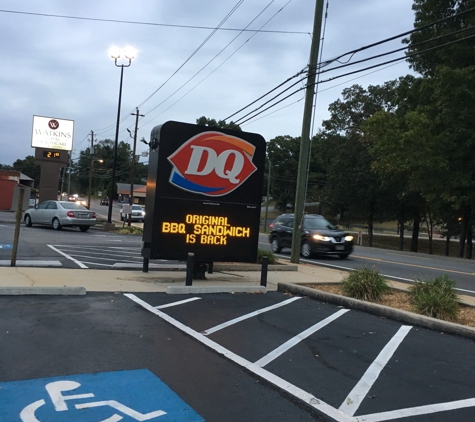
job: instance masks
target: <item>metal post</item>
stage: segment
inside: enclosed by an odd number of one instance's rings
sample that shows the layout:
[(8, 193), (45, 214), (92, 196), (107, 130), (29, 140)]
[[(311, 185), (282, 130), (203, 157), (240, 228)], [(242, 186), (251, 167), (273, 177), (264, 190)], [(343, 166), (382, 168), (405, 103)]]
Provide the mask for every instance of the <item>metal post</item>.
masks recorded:
[(119, 127), (120, 119), (121, 101), (122, 93), (123, 75), (124, 65), (120, 65), (121, 69), (119, 96), (118, 107), (116, 129), (115, 135), (114, 150), (113, 163), (111, 181), (111, 194), (109, 200), (108, 216), (107, 223), (111, 223), (112, 216), (114, 187), (115, 183), (116, 167), (117, 157), (118, 141)]
[(268, 263), (268, 258), (269, 257), (266, 256), (262, 257), (261, 277), (260, 285), (264, 287), (266, 287), (267, 283)]
[(192, 284), (194, 268), (194, 253), (188, 253), (186, 269), (186, 280), (185, 285), (187, 286), (191, 286)]
[(147, 273), (149, 268), (149, 258), (144, 258), (143, 261), (143, 266), (142, 271), (145, 273)]
[(17, 208), (16, 213), (16, 218), (13, 244), (11, 260), (11, 267), (15, 267), (16, 265), (17, 250), (18, 248), (19, 234), (22, 216), (23, 203), (25, 188), (20, 188)]

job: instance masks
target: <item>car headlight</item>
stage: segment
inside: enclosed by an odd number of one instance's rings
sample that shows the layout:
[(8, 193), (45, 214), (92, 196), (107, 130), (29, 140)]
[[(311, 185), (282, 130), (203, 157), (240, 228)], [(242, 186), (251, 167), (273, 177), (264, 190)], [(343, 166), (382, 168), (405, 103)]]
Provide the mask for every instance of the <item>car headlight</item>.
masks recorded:
[(313, 238), (317, 240), (323, 241), (327, 241), (327, 242), (331, 240), (329, 237), (316, 234), (312, 236), (314, 237)]
[(349, 235), (347, 236), (345, 236), (345, 241), (349, 241), (347, 242), (353, 241), (353, 236)]

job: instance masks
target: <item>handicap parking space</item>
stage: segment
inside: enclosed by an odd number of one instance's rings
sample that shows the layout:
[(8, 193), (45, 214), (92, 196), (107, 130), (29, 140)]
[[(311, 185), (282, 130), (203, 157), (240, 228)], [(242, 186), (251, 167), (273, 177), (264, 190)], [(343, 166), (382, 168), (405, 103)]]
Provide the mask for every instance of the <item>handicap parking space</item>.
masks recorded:
[(273, 421), (384, 421), (388, 420), (435, 421), (472, 421), (475, 412), (475, 344), (471, 340), (402, 324), (395, 321), (298, 296), (274, 292), (265, 294), (234, 294), (168, 295), (161, 293), (122, 294), (94, 293), (81, 297), (0, 297), (0, 421), (44, 422), (70, 420), (115, 422), (140, 420)]

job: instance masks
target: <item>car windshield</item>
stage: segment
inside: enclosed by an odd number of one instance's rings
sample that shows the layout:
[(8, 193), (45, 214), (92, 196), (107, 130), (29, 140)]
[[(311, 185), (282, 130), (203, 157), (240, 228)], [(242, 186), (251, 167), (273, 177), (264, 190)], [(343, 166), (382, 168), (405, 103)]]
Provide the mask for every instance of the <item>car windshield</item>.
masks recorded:
[(139, 205), (133, 205), (132, 208), (132, 210), (137, 210), (142, 211), (142, 207)]
[(323, 218), (316, 218), (306, 217), (304, 221), (304, 228), (310, 230), (334, 230), (337, 228), (330, 223), (330, 222)]
[(59, 204), (65, 209), (69, 209), (72, 210), (77, 209), (82, 210), (86, 210), (88, 209), (83, 206), (74, 202), (63, 202)]

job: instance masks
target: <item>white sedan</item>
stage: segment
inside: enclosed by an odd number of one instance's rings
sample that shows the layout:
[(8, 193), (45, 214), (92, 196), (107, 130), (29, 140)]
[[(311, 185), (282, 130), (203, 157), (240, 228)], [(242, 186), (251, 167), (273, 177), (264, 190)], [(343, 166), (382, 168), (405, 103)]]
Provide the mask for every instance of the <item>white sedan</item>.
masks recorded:
[(34, 224), (50, 225), (56, 230), (61, 230), (62, 227), (78, 227), (82, 232), (86, 232), (90, 227), (96, 225), (96, 214), (78, 203), (65, 201), (55, 201), (51, 200), (42, 202), (33, 208), (26, 211), (24, 217), (24, 221), (26, 226), (30, 227)]

